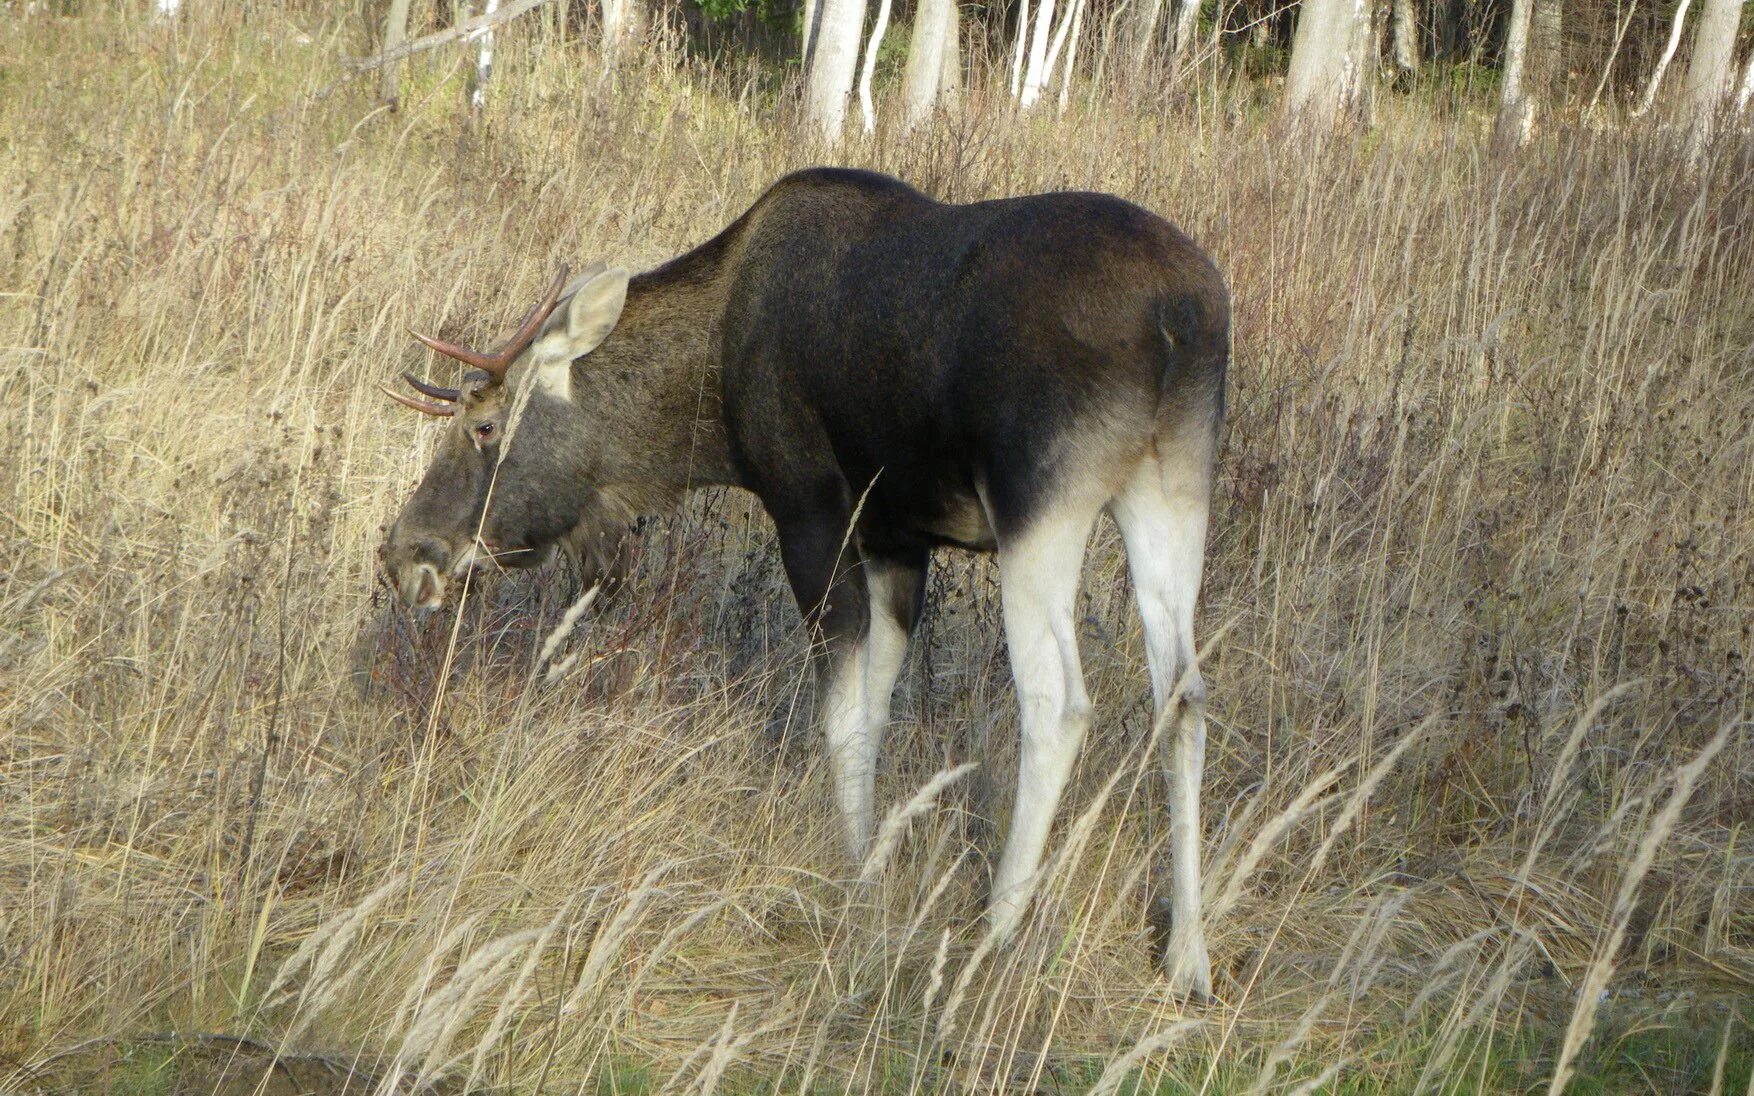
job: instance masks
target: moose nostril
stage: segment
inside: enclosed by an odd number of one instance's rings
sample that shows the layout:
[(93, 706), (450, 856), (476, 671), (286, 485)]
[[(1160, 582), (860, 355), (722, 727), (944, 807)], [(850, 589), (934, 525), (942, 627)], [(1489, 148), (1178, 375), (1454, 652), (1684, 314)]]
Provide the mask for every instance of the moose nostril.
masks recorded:
[(416, 596), (414, 600), (417, 605), (425, 605), (436, 600), (439, 594), (437, 577), (436, 573), (432, 568), (423, 565), (419, 570), (419, 579)]

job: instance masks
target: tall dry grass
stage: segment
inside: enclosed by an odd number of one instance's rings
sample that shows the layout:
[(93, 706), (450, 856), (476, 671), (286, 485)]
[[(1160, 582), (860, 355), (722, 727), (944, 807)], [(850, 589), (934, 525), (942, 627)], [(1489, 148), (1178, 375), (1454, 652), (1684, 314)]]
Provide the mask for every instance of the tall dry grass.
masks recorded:
[[(441, 52), (412, 67), (402, 113), (377, 111), (336, 60), (365, 48), (355, 20), (195, 5), (175, 29), (109, 13), (0, 21), (0, 381), (6, 400), (0, 629), (0, 1088), (166, 1091), (171, 1047), (286, 1059), (260, 1082), (390, 1089), (641, 1090), (1448, 1090), (1543, 1086), (1562, 1069), (1602, 1070), (1646, 1027), (1702, 1033), (1712, 1052), (1657, 1078), (1681, 1087), (1746, 1084), (1745, 1004), (1754, 981), (1754, 761), (1746, 664), (1754, 618), (1754, 160), (1732, 147), (1689, 176), (1660, 135), (1555, 133), (1512, 162), (1488, 160), (1475, 133), (1389, 107), (1374, 132), (1310, 148), (1221, 99), (1166, 113), (1088, 89), (1067, 117), (1015, 120), (976, 92), (965, 115), (829, 153), (802, 140), (757, 82), (682, 66), (599, 77), (587, 52), (538, 21), (504, 36), (488, 114), (464, 132), (458, 58)], [(799, 639), (765, 520), (742, 495), (708, 494), (642, 532), (629, 588), (544, 651), (576, 592), (561, 573), (487, 583), (458, 617), (414, 627), (374, 584), (374, 544), (429, 453), (434, 430), (377, 395), (373, 382), (423, 362), (403, 327), (490, 338), (563, 260), (652, 264), (712, 234), (783, 171), (831, 157), (895, 172), (947, 200), (1080, 186), (1116, 192), (1176, 219), (1215, 254), (1236, 288), (1237, 350), (1202, 620), (1213, 703), (1206, 828), (1218, 1005), (1195, 1011), (1166, 996), (1150, 965), (1165, 804), (1151, 767), (1148, 682), (1116, 536), (1104, 528), (1091, 549), (1082, 640), (1098, 719), (1063, 813), (1038, 905), (1021, 938), (996, 948), (976, 918), (1009, 795), (1016, 727), (989, 563), (945, 556), (900, 695), (883, 776), (886, 863), (846, 865), (808, 717)]]

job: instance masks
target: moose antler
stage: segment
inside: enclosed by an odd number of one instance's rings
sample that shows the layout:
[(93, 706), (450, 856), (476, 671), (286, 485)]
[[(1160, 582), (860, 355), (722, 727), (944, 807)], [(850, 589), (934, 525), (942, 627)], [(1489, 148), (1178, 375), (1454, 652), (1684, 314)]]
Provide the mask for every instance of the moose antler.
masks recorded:
[(416, 399), (402, 394), (380, 382), (377, 387), (393, 400), (405, 406), (425, 414), (441, 417), (449, 417), (455, 415), (457, 406), (453, 403), (442, 403)]
[(527, 314), (514, 334), (500, 349), (492, 353), (473, 350), (422, 335), (416, 332), (410, 332), (418, 341), (435, 351), (482, 370), (497, 378), (502, 378), (513, 361), (534, 339), (542, 324), (552, 312), (567, 281), (567, 273), (564, 266), (558, 273), (541, 302)]
[[(534, 339), (541, 325), (554, 310), (567, 279), (567, 273), (563, 265), (541, 301), (527, 314), (514, 334), (499, 350), (491, 354), (472, 350), (412, 332), (416, 339), (433, 350), (485, 371), (497, 380), (502, 378), (512, 362)], [(402, 377), (415, 390), (433, 399), (421, 400), (403, 395), (380, 383), (379, 388), (396, 402), (425, 414), (441, 417), (453, 416), (456, 412), (456, 402), (461, 396), (460, 390), (431, 384), (404, 370)]]

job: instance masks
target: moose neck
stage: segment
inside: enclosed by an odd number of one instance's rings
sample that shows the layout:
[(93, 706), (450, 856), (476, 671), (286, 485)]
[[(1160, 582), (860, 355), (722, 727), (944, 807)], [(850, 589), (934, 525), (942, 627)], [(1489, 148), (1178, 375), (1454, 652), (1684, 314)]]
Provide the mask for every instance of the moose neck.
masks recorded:
[(713, 351), (714, 333), (724, 303), (715, 258), (692, 253), (632, 280), (624, 310), (612, 336), (593, 353), (574, 362), (573, 390), (577, 401), (591, 411), (601, 474), (625, 487), (668, 494), (692, 487), (739, 483), (731, 461), (721, 412), (720, 369)]

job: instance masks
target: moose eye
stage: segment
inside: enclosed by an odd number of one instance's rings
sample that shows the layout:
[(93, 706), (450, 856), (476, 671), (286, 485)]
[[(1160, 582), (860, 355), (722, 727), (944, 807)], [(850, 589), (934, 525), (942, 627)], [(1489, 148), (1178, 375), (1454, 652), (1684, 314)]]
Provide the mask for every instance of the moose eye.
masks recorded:
[(480, 423), (476, 426), (475, 431), (477, 437), (483, 440), (491, 439), (495, 432), (495, 424), (490, 421)]

